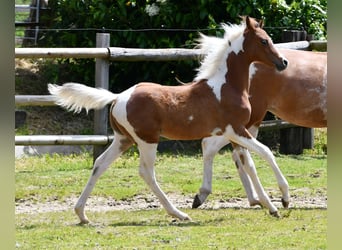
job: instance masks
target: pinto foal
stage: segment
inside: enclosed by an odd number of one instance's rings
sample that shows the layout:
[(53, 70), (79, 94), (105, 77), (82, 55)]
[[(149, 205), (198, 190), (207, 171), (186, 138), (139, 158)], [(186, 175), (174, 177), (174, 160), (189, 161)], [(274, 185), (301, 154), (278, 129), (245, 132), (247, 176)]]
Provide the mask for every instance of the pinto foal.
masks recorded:
[[(327, 127), (327, 53), (284, 49), (280, 49), (281, 54), (291, 62), (285, 71), (279, 72), (261, 63), (254, 62), (250, 79), (250, 84), (249, 99), (252, 109), (250, 120), (246, 126), (255, 139), (258, 133), (258, 129), (267, 111), (271, 112), (282, 119), (299, 126), (310, 127)], [(192, 208), (196, 208), (202, 205), (212, 190), (212, 167), (214, 156), (221, 148), (229, 143), (228, 137), (220, 136), (213, 136), (202, 139), (202, 147), (204, 163), (204, 171), (202, 184), (198, 194), (195, 197)], [(244, 169), (252, 167), (243, 165), (254, 164), (247, 149), (235, 148), (232, 155), (240, 177), (245, 189), (250, 206), (261, 205), (261, 204), (252, 184), (249, 176)], [(206, 38), (207, 43), (215, 43), (216, 37)], [(289, 207), (289, 200), (282, 199), (283, 207)], [(283, 185), (283, 181), (277, 177), (278, 173), (275, 172), (278, 182), (280, 181), (279, 186)], [(211, 46), (208, 44), (204, 48)], [(209, 49), (206, 53), (210, 53)]]
[[(259, 61), (275, 68), (280, 71), (287, 67), (287, 60), (279, 54), (268, 35), (262, 28), (262, 22), (258, 22), (253, 18), (245, 17), (240, 25), (224, 25), (225, 36), (221, 43), (214, 46), (202, 64), (194, 81), (190, 85), (176, 86), (163, 86), (153, 83), (140, 83), (119, 94), (115, 94), (103, 89), (97, 89), (74, 83), (69, 83), (59, 86), (49, 84), (48, 88), (50, 92), (56, 99), (56, 103), (70, 110), (78, 112), (83, 108), (87, 110), (102, 108), (106, 105), (111, 103), (110, 112), (110, 122), (115, 134), (113, 142), (95, 161), (92, 173), (75, 207), (75, 211), (79, 218), (81, 224), (89, 222), (84, 210), (86, 202), (99, 177), (110, 165), (117, 158), (135, 142), (140, 154), (139, 174), (158, 198), (168, 214), (182, 220), (190, 220), (189, 216), (175, 207), (161, 189), (156, 181), (154, 166), (157, 148), (160, 136), (172, 139), (185, 140), (201, 139), (215, 135), (221, 135), (229, 139), (238, 147), (242, 146), (254, 151), (270, 163), (273, 168), (281, 174), (270, 150), (254, 138), (245, 127), (250, 118), (251, 108), (248, 98), (249, 80), (249, 67), (252, 62)], [(261, 203), (268, 208), (271, 214), (278, 216), (277, 208), (271, 203), (258, 178), (255, 169), (247, 169), (256, 189)], [(284, 198), (288, 196), (287, 183), (284, 183)]]

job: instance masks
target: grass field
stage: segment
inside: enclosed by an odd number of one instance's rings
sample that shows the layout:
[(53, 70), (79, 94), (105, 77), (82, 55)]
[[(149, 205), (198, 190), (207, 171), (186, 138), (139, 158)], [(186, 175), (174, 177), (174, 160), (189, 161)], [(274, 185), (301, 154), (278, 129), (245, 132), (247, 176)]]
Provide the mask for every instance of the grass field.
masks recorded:
[[(232, 198), (246, 199), (229, 151), (227, 150), (217, 155), (214, 164), (213, 193), (209, 196), (204, 209), (190, 210), (191, 204), (181, 208), (191, 216), (194, 221), (188, 222), (173, 221), (160, 206), (147, 209), (101, 210), (101, 205), (85, 207), (92, 224), (84, 226), (77, 226), (78, 220), (73, 211), (72, 203), (68, 209), (59, 211), (49, 210), (42, 212), (29, 211), (31, 206), (42, 204), (66, 203), (70, 198), (78, 197), (91, 173), (92, 157), (88, 154), (65, 156), (56, 155), (16, 159), (16, 205), (27, 205), (27, 212), (16, 213), (16, 245), (20, 249), (198, 249), (327, 249), (326, 235), (327, 231), (327, 209), (318, 206), (306, 207), (299, 203), (303, 200), (320, 198), (327, 199), (327, 162), (326, 155), (313, 155), (309, 153), (299, 156), (290, 156), (276, 155), (277, 162), (289, 182), (292, 202), (290, 210), (279, 209), (282, 217), (278, 219), (271, 217), (266, 209), (244, 208), (216, 208), (215, 204), (227, 201)], [(127, 202), (143, 197), (147, 199), (156, 199), (138, 174), (138, 155), (134, 150), (118, 160), (99, 180), (91, 197)], [(202, 177), (202, 160), (200, 154), (183, 155), (160, 154), (156, 166), (156, 173), (159, 184), (168, 195), (188, 199), (197, 193)], [(259, 176), (266, 190), (274, 200), (279, 200), (280, 193), (270, 168), (264, 161), (253, 155)]]

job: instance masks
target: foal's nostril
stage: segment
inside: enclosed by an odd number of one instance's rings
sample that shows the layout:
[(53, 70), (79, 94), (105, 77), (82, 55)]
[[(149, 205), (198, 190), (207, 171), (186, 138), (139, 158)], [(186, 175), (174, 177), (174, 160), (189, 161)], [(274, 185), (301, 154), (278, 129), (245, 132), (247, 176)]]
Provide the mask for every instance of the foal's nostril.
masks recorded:
[(277, 70), (281, 71), (287, 68), (289, 62), (288, 61), (286, 58), (281, 58), (281, 61), (278, 61), (276, 64), (276, 66)]

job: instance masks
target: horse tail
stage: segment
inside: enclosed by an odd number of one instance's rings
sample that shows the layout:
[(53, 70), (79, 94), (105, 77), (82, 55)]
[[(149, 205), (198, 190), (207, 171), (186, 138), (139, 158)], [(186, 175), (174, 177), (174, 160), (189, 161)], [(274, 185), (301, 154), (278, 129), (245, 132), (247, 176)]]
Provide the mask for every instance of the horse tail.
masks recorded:
[(48, 89), (50, 94), (54, 96), (56, 104), (60, 105), (70, 111), (74, 111), (75, 113), (79, 113), (84, 107), (88, 113), (89, 109), (99, 109), (116, 100), (118, 95), (111, 92), (107, 90), (99, 88), (94, 88), (86, 86), (81, 84), (75, 83), (67, 83), (61, 86), (53, 84), (48, 84)]

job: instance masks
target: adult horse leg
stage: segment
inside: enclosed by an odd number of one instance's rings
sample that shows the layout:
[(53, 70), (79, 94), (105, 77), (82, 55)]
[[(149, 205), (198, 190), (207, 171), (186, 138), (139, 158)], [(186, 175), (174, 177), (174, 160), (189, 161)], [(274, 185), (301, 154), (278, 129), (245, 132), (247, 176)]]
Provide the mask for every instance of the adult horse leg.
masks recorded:
[(203, 204), (206, 199), (212, 190), (212, 176), (213, 160), (216, 153), (225, 145), (230, 142), (223, 136), (213, 136), (202, 139), (203, 165), (203, 178), (201, 188), (200, 187), (199, 192), (195, 197), (191, 208), (196, 208)]
[(155, 176), (154, 165), (156, 156), (157, 148), (157, 144), (153, 144), (142, 142), (138, 142), (138, 147), (140, 154), (140, 160), (139, 173), (146, 183), (157, 197), (167, 212), (168, 214), (181, 220), (192, 220), (187, 214), (182, 212), (175, 207), (169, 200), (165, 194), (161, 189), (158, 184)]
[(98, 179), (108, 168), (112, 162), (116, 159), (126, 150), (132, 145), (132, 141), (126, 137), (117, 133), (115, 134), (114, 140), (110, 146), (96, 159), (94, 164), (92, 173), (89, 179), (87, 184), (84, 189), (75, 206), (74, 211), (78, 216), (80, 220), (80, 224), (85, 224), (89, 223), (89, 220), (85, 214), (84, 209), (86, 202)]
[[(271, 166), (277, 178), (279, 187), (282, 193), (282, 198), (283, 202), (288, 204), (289, 200), (289, 193), (287, 180), (284, 177), (279, 169), (279, 168), (272, 153), (268, 147), (259, 142), (253, 137), (249, 138), (236, 134), (232, 127), (230, 125), (226, 130), (226, 136), (233, 142), (239, 145), (235, 147), (239, 150), (247, 150), (253, 151), (268, 162)], [(279, 216), (277, 209), (271, 202), (268, 196), (264, 190), (258, 177), (256, 169), (253, 163), (249, 162), (248, 164), (244, 164), (243, 167), (251, 179), (252, 182), (262, 205), (268, 208), (271, 214), (277, 217)], [(243, 131), (248, 134), (247, 130)], [(252, 158), (247, 158), (246, 161)], [(246, 149), (240, 148), (242, 147), (246, 148)]]

